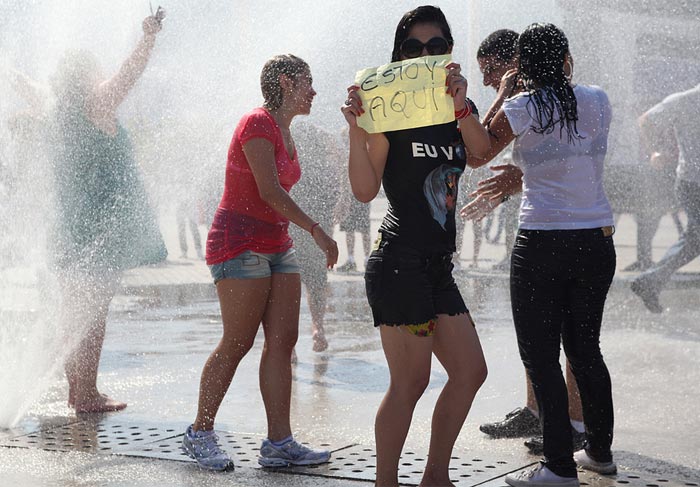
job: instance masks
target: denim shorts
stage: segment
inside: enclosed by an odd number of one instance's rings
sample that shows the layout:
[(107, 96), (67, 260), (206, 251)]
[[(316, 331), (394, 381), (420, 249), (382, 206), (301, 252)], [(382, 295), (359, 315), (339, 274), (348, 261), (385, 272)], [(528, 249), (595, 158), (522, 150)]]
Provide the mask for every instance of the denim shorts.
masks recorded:
[(209, 268), (215, 284), (222, 279), (252, 279), (269, 277), (275, 273), (300, 273), (300, 268), (297, 260), (296, 251), (291, 248), (284, 252), (269, 254), (259, 253), (248, 250), (231, 259), (221, 263), (210, 265)]

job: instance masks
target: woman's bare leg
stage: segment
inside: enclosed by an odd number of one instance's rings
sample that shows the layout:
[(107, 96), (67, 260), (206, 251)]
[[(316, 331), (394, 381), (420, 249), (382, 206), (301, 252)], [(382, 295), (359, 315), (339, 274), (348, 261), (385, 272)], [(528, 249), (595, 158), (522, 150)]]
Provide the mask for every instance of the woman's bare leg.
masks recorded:
[(271, 278), (261, 278), (257, 279), (223, 279), (216, 284), (220, 303), (223, 326), (223, 335), (219, 343), (208, 359), (203, 369), (200, 384), (198, 411), (193, 427), (195, 431), (213, 429), (216, 415), (241, 360), (251, 348), (264, 313), (270, 291)]
[[(570, 367), (568, 360), (566, 361), (566, 382), (568, 395), (569, 409), (569, 415), (571, 420), (579, 421), (583, 422), (583, 417), (581, 400), (577, 384)], [(538, 407), (532, 385), (526, 372), (527, 401), (526, 404), (532, 410), (538, 413)]]
[(291, 356), (298, 337), (298, 332), (301, 286), (299, 274), (276, 273), (272, 276), (270, 293), (268, 299), (265, 313), (262, 319), (265, 336), (265, 343), (261, 359), (259, 375), (261, 392), (267, 415), (268, 429), (268, 440), (279, 441), (291, 435), (290, 418), (291, 383), (292, 379), (291, 366)]
[(375, 435), (377, 459), (376, 487), (398, 486), (398, 465), (400, 456), (410, 425), (415, 405), (429, 383), (433, 341), (433, 337), (416, 337), (401, 327), (380, 326), (382, 344), (389, 368), (390, 376), (389, 388), (378, 410), (375, 422)]
[(65, 363), (65, 371), (69, 386), (69, 406), (74, 407), (77, 412), (89, 413), (115, 411), (123, 409), (128, 405), (99, 393), (97, 386), (97, 378), (100, 358), (105, 336), (107, 316), (110, 304), (118, 287), (121, 277), (120, 273), (107, 273), (102, 275), (99, 280), (89, 273), (66, 276), (62, 284), (64, 301), (62, 310), (65, 332), (72, 334), (82, 334)]
[(312, 320), (312, 348), (314, 352), (324, 352), (328, 347), (328, 342), (325, 333), (325, 317), (327, 298), (327, 282), (318, 282), (307, 286), (307, 296), (309, 308)]
[(433, 339), (433, 351), (447, 372), (448, 379), (437, 401), (433, 414), (430, 445), (428, 459), (421, 486), (453, 486), (449, 478), (449, 464), (454, 444), (470, 409), (474, 397), (486, 378), (487, 370), (481, 345), (469, 314), (456, 315), (458, 316), (439, 315)]

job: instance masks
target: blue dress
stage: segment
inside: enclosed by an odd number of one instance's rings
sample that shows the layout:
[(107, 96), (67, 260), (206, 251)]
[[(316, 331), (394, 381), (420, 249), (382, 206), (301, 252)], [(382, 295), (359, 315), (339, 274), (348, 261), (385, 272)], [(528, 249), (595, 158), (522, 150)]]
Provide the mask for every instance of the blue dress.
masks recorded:
[(54, 163), (57, 203), (57, 216), (54, 246), (56, 263), (59, 268), (89, 271), (118, 271), (165, 261), (167, 251), (135, 161), (130, 136), (120, 124), (114, 137), (100, 130), (81, 113), (60, 118), (55, 133), (58, 137)]

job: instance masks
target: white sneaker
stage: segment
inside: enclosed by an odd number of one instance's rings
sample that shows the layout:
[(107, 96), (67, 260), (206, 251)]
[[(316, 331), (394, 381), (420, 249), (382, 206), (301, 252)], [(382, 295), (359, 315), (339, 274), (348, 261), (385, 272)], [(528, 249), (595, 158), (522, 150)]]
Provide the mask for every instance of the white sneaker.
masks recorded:
[(617, 473), (617, 469), (616, 465), (613, 461), (607, 462), (599, 462), (590, 457), (584, 448), (574, 453), (574, 459), (577, 465), (584, 469), (596, 472), (605, 475), (613, 475)]
[(512, 487), (530, 487), (534, 486), (551, 487), (579, 487), (580, 483), (577, 477), (563, 477), (554, 473), (546, 467), (542, 462), (537, 465), (521, 471), (509, 474), (505, 478), (505, 482)]
[(220, 447), (218, 443), (218, 437), (213, 431), (201, 432), (202, 431), (195, 432), (190, 424), (183, 436), (182, 447), (186, 454), (197, 461), (198, 465), (202, 468), (209, 470), (220, 471), (233, 471), (234, 465), (230, 457)]

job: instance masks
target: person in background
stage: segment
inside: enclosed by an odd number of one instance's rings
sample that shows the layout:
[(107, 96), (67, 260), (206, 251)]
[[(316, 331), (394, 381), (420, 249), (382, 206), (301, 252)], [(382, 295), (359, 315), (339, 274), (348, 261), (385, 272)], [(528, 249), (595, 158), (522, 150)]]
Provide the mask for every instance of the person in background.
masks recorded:
[[(17, 69), (0, 63), (0, 81), (7, 81), (8, 87), (23, 103), (22, 108), (12, 112), (0, 126), (0, 198), (4, 198), (0, 206), (0, 219), (4, 226), (17, 230), (22, 226), (34, 229), (30, 232), (16, 231), (0, 245), (0, 267), (25, 263), (31, 266), (44, 259), (47, 242), (50, 236), (49, 222), (54, 211), (52, 174), (46, 171), (51, 162), (50, 134), (52, 129), (50, 88), (39, 83)], [(37, 198), (37, 193), (43, 197)]]
[(288, 228), (290, 222), (301, 227), (308, 232), (322, 252), (328, 269), (337, 263), (338, 251), (336, 243), (323, 228), (299, 207), (289, 192), (301, 177), (301, 169), (290, 127), (295, 116), (309, 114), (315, 95), (309, 65), (297, 56), (287, 54), (273, 57), (265, 63), (260, 78), (264, 104), (243, 115), (234, 131), (228, 154), (224, 191), (208, 235), (206, 257), (218, 294), (223, 324), (222, 338), (203, 367), (196, 420), (183, 434), (182, 449), (204, 469), (220, 471), (234, 469), (234, 464), (229, 455), (220, 448), (214, 428), (215, 418), (240, 362), (252, 348), (261, 323), (265, 339), (259, 369), (260, 387), (267, 418), (267, 435), (260, 447), (258, 462), (262, 467), (283, 467), (291, 465), (312, 465), (329, 461), (330, 451), (310, 449), (293, 438), (290, 422), (290, 408), (292, 381), (291, 358), (298, 335), (301, 288), (300, 269)]
[(664, 310), (659, 301), (659, 294), (674, 273), (700, 255), (700, 122), (694, 112), (700, 99), (700, 84), (686, 91), (672, 94), (641, 116), (639, 122), (643, 141), (647, 141), (651, 163), (661, 167), (677, 163), (676, 174), (676, 194), (678, 202), (685, 212), (687, 217), (686, 227), (677, 242), (669, 248), (661, 260), (636, 278), (632, 283), (631, 288), (634, 293), (639, 296), (648, 310), (654, 313), (660, 313)]
[[(484, 237), (483, 221), (471, 221), (473, 248), (469, 267), (474, 268), (478, 268), (478, 261)], [(461, 257), (463, 249), (465, 226), (465, 221), (461, 218), (456, 218), (456, 250), (453, 261), (455, 271), (461, 270)], [(484, 176), (488, 173), (481, 171), (477, 171), (471, 170), (466, 177), (467, 182), (462, 184), (462, 187), (459, 192), (459, 199), (457, 203), (457, 207), (464, 207), (470, 200), (469, 192), (470, 188), (469, 185), (475, 181), (481, 176)]]
[[(374, 322), (379, 331), (390, 374), (390, 385), (376, 415), (375, 434), (377, 457), (376, 486), (398, 486), (398, 463), (416, 405), (428, 385), (433, 353), (445, 368), (448, 379), (434, 408), (428, 459), (420, 486), (450, 486), (449, 465), (454, 444), (477, 392), (485, 379), (487, 371), (476, 328), (452, 275), (452, 258), (455, 251), (455, 215), (459, 178), (465, 167), (467, 153), (483, 157), (489, 148), (488, 136), (467, 96), (467, 82), (456, 62), (446, 65), (448, 93), (454, 98), (455, 120), (444, 124), (380, 133), (369, 134), (358, 126), (357, 119), (364, 111), (356, 86), (348, 87), (348, 96), (342, 110), (348, 124), (350, 149), (348, 172), (353, 195), (365, 204), (374, 199), (382, 185), (390, 206), (379, 230), (380, 235), (367, 263), (365, 274), (366, 291)], [(395, 62), (430, 55), (451, 54), (453, 44), (451, 30), (443, 13), (438, 7), (422, 6), (406, 13), (397, 26), (391, 61)], [(429, 157), (412, 149), (417, 140), (435, 147), (436, 157)]]
[[(338, 188), (342, 186), (339, 180), (338, 162), (341, 158), (337, 140), (333, 135), (310, 123), (297, 122), (291, 127), (296, 145), (302, 172), (301, 180), (295, 185), (290, 194), (299, 205), (317, 218), (321, 227), (331, 229), (334, 225), (334, 210), (340, 197)], [(325, 331), (325, 317), (328, 289), (328, 272), (323, 254), (308, 233), (298, 226), (291, 226), (290, 235), (293, 239), (301, 271), (301, 280), (305, 287), (307, 300), (311, 316), (312, 348), (314, 352), (323, 352), (329, 347)]]
[(355, 249), (356, 235), (359, 233), (364, 254), (363, 260), (370, 255), (370, 204), (361, 202), (353, 198), (350, 198), (348, 211), (345, 215), (345, 217), (340, 223), (340, 231), (345, 232), (346, 243), (348, 254), (348, 259), (344, 265), (338, 267), (337, 272), (352, 272), (357, 271), (357, 266), (355, 256)]
[(192, 236), (193, 245), (195, 250), (197, 259), (203, 259), (204, 255), (202, 249), (202, 243), (198, 225), (199, 217), (199, 203), (191, 201), (194, 198), (183, 198), (177, 203), (176, 212), (176, 218), (178, 233), (178, 240), (181, 253), (180, 258), (187, 259), (188, 255), (187, 230), (189, 230)]
[(56, 100), (53, 136), (56, 143), (54, 170), (56, 189), (57, 218), (53, 252), (63, 296), (63, 317), (65, 328), (78, 337), (78, 342), (66, 362), (65, 369), (69, 387), (68, 404), (78, 412), (91, 413), (122, 410), (127, 404), (100, 393), (97, 387), (98, 366), (104, 340), (108, 310), (125, 269), (165, 261), (167, 251), (135, 161), (130, 136), (117, 120), (117, 111), (145, 69), (155, 45), (157, 33), (161, 30), (161, 18), (150, 16), (143, 21), (143, 37), (115, 75), (105, 79), (95, 56), (85, 51), (69, 52), (64, 56), (52, 81), (52, 85)]
[[(484, 159), (468, 158), (471, 167), (485, 165), (514, 141), (513, 160), (522, 172), (522, 184), (510, 189), (523, 191), (519, 228), (512, 254), (510, 278), (512, 310), (520, 354), (533, 386), (539, 408), (543, 431), (545, 460), (534, 467), (507, 475), (504, 481), (514, 487), (539, 486), (579, 487), (576, 465), (604, 474), (613, 474), (617, 470), (611, 452), (614, 414), (611, 379), (600, 349), (600, 336), (605, 300), (615, 272), (616, 256), (612, 235), (614, 231), (612, 211), (603, 188), (603, 169), (611, 118), (611, 108), (607, 95), (598, 87), (571, 83), (573, 61), (565, 34), (553, 24), (538, 23), (528, 26), (518, 38), (519, 68), (508, 71), (501, 81), (503, 85), (489, 112), (496, 111), (488, 126), (492, 147)], [(559, 363), (561, 342), (580, 390), (586, 429), (586, 447), (574, 453), (566, 387)], [(480, 194), (460, 212), (467, 218), (481, 218), (501, 202), (492, 195)], [(508, 98), (518, 80), (523, 83), (523, 92)]]

